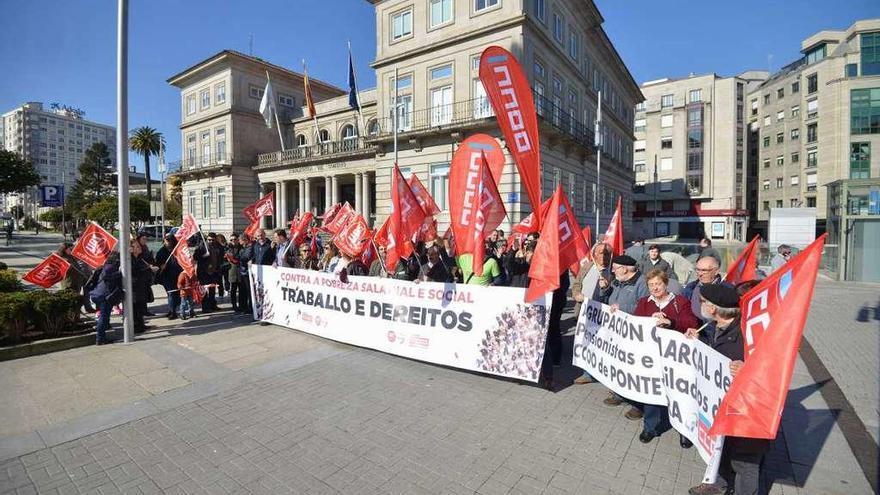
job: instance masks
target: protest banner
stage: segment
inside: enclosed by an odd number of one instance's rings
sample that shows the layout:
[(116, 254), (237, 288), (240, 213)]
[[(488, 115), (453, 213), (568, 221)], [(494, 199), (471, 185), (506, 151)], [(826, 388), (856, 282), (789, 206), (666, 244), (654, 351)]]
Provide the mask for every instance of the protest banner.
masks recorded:
[(418, 283), (392, 279), (349, 276), (346, 283), (330, 274), (296, 269), (252, 266), (250, 276), (255, 318), (330, 339), (423, 361), (537, 383), (543, 358), (547, 328), (548, 300), (543, 296), (533, 304), (523, 303), (523, 289), (426, 282)]
[(634, 316), (621, 311), (612, 311), (610, 306), (594, 301), (582, 306), (576, 327), (573, 348), (573, 364), (585, 370), (612, 391), (630, 400), (642, 403), (667, 406), (672, 427), (692, 442), (707, 465), (704, 482), (713, 483), (716, 477), (724, 438), (710, 435), (709, 431), (723, 399), (732, 382), (729, 367), (730, 360), (699, 340), (686, 338), (682, 333), (673, 330), (656, 327), (654, 318)]

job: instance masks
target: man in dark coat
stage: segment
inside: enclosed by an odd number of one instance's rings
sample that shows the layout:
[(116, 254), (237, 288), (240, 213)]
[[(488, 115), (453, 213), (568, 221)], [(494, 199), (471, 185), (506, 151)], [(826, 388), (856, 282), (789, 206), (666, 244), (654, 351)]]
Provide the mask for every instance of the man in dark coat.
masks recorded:
[(733, 286), (723, 281), (719, 273), (720, 269), (720, 264), (717, 259), (711, 256), (699, 258), (696, 264), (697, 279), (686, 285), (683, 290), (682, 295), (690, 301), (694, 315), (704, 323), (708, 321), (701, 313), (701, 301), (700, 296), (702, 288), (707, 285), (716, 284), (726, 285), (728, 288)]
[(270, 266), (275, 262), (275, 251), (272, 247), (271, 241), (267, 238), (264, 230), (261, 229), (257, 231), (256, 238), (252, 244), (253, 252), (253, 256), (251, 260), (254, 264)]
[(182, 270), (172, 253), (177, 245), (177, 241), (173, 234), (167, 234), (164, 239), (162, 247), (157, 251), (155, 260), (159, 268), (156, 277), (156, 283), (162, 285), (168, 295), (168, 302), (169, 310), (165, 317), (172, 320), (177, 318), (181, 300), (177, 285), (177, 279)]
[(197, 274), (198, 280), (201, 285), (206, 286), (207, 292), (202, 301), (202, 313), (208, 313), (218, 309), (216, 299), (216, 286), (221, 283), (220, 266), (223, 259), (223, 250), (218, 242), (215, 233), (209, 233), (207, 242), (200, 247), (194, 255), (197, 261)]
[(549, 390), (553, 391), (553, 367), (561, 364), (562, 354), (561, 317), (566, 304), (570, 285), (569, 273), (567, 269), (559, 276), (559, 287), (553, 291), (551, 305), (549, 309), (548, 331), (541, 371), (539, 385)]
[(433, 245), (427, 249), (427, 262), (421, 265), (419, 273), (418, 280), (423, 281), (429, 281), (445, 283), (451, 281), (451, 276), (441, 258), (439, 250), (437, 246)]
[(121, 302), (124, 295), (122, 285), (122, 275), (120, 269), (120, 257), (118, 251), (113, 251), (108, 257), (100, 271), (99, 281), (95, 289), (90, 292), (89, 296), (97, 307), (99, 313), (96, 324), (96, 345), (101, 345), (112, 343), (115, 339), (107, 337), (107, 332), (111, 330), (110, 321), (113, 306)]
[[(744, 364), (745, 357), (739, 305), (739, 297), (735, 288), (728, 285), (710, 284), (702, 287), (700, 298), (702, 315), (715, 328), (711, 335), (702, 335), (695, 329), (688, 329), (687, 334), (689, 338), (701, 338), (710, 346), (730, 359), (730, 370), (734, 380)], [(692, 495), (720, 495), (726, 493), (753, 495), (758, 493), (761, 463), (764, 453), (773, 445), (771, 440), (726, 436), (719, 468), (719, 474), (726, 484), (726, 490), (715, 485), (703, 484), (693, 487), (688, 491)]]
[(147, 312), (147, 307), (152, 289), (153, 273), (159, 269), (149, 264), (143, 257), (142, 245), (135, 238), (131, 245), (132, 294), (133, 308), (133, 323), (135, 335), (146, 331), (145, 317)]

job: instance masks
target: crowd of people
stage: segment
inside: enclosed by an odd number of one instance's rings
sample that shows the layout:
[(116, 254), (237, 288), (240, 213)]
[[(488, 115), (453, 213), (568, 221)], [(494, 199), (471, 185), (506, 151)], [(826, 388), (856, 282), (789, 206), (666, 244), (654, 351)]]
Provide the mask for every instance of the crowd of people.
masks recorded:
[[(202, 314), (219, 310), (218, 300), (227, 296), (233, 312), (244, 314), (252, 313), (249, 267), (253, 265), (278, 266), (331, 273), (345, 280), (348, 275), (488, 286), (528, 287), (528, 271), (538, 240), (538, 234), (518, 235), (508, 239), (500, 229), (487, 236), (481, 276), (475, 273), (472, 254), (456, 255), (453, 239), (442, 237), (414, 244), (412, 256), (400, 260), (392, 270), (386, 269), (384, 246), (373, 245), (377, 254), (368, 267), (364, 259), (341, 252), (332, 241), (309, 237), (297, 244), (292, 244), (285, 229), (273, 232), (271, 241), (264, 230), (258, 230), (252, 239), (246, 235), (198, 234), (183, 242), (169, 234), (156, 254), (149, 249), (144, 233), (132, 238), (131, 246), (133, 318), (135, 334), (147, 330), (148, 304), (153, 301), (153, 285), (162, 285), (168, 296), (168, 320), (196, 317), (195, 306), (200, 303)], [(504, 366), (514, 366), (546, 387), (553, 388), (553, 369), (562, 363), (561, 317), (569, 299), (574, 301), (576, 318), (584, 301), (593, 300), (610, 305), (613, 310), (656, 319), (656, 326), (702, 340), (732, 360), (731, 371), (734, 377), (744, 360), (738, 308), (738, 297), (758, 282), (753, 280), (734, 287), (722, 280), (720, 254), (704, 238), (694, 264), (680, 255), (662, 252), (661, 247), (636, 240), (622, 255), (612, 256), (611, 247), (601, 241), (593, 246), (590, 258), (583, 260), (576, 276), (563, 272), (549, 308), (539, 314), (527, 305), (499, 322), (498, 328), (486, 334), (482, 342), (482, 367), (491, 372), (502, 372)], [(69, 271), (63, 286), (82, 292), (85, 311), (97, 311), (97, 344), (109, 344), (109, 317), (124, 298), (119, 252), (112, 253), (103, 267), (89, 274), (88, 268), (69, 254), (72, 244), (66, 243), (57, 252), (78, 267)], [(720, 474), (736, 493), (756, 493), (761, 458), (769, 443), (750, 439), (727, 439)], [(614, 407), (629, 403), (625, 418), (643, 423), (640, 441), (647, 444), (671, 428), (666, 407), (634, 403), (610, 391), (603, 404)], [(537, 348), (537, 342), (519, 338), (525, 334), (534, 336), (535, 321), (549, 318), (543, 360), (525, 347)], [(187, 243), (196, 265), (195, 275), (189, 276), (173, 254), (178, 242)], [(598, 283), (590, 294), (585, 293), (584, 278), (594, 264), (599, 274)], [(702, 495), (725, 492), (712, 485), (695, 486), (690, 493)], [(574, 383), (591, 384), (597, 380), (585, 372)], [(779, 257), (786, 259), (791, 255), (789, 246), (780, 246)], [(681, 435), (680, 447), (689, 448), (693, 445)]]

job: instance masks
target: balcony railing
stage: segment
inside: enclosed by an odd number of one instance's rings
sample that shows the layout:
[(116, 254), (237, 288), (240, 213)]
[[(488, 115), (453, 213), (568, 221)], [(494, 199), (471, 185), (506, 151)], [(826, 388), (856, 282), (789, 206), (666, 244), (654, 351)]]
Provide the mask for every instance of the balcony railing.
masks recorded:
[[(399, 110), (397, 126), (399, 134), (428, 132), (442, 130), (447, 128), (479, 124), (495, 116), (488, 98), (482, 97), (414, 111)], [(594, 133), (592, 124), (585, 124), (575, 118), (563, 108), (556, 105), (553, 100), (533, 91), (536, 113), (547, 123), (574, 141), (588, 148), (594, 148)], [(369, 136), (368, 140), (386, 139), (394, 134), (394, 116), (379, 118), (374, 133)]]
[(169, 162), (167, 166), (167, 175), (175, 174), (214, 168), (227, 166), (231, 166), (233, 162), (233, 155), (224, 152), (186, 158), (173, 162)]
[(303, 161), (312, 161), (323, 157), (336, 158), (342, 156), (374, 151), (376, 147), (366, 143), (364, 138), (355, 137), (338, 141), (321, 143), (306, 146), (302, 146), (282, 151), (260, 154), (257, 161), (257, 166), (271, 166), (281, 164), (290, 164)]

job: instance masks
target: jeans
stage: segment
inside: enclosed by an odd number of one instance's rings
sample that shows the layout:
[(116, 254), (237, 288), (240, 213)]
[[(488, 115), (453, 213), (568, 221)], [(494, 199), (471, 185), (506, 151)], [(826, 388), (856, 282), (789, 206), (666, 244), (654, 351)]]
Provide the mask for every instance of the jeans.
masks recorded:
[(111, 329), (110, 324), (110, 318), (113, 307), (106, 299), (101, 298), (94, 301), (100, 313), (97, 320), (96, 329), (96, 343), (101, 344), (107, 341), (107, 332)]
[(723, 450), (719, 470), (720, 477), (725, 480), (728, 487), (734, 487), (735, 495), (758, 495), (760, 482), (760, 470), (763, 453), (737, 452), (735, 447), (726, 443)]
[(191, 296), (187, 296), (182, 298), (181, 297), (180, 312), (181, 319), (185, 319), (194, 316), (193, 301)]
[(175, 291), (168, 294), (168, 299), (169, 313), (175, 315), (177, 314), (181, 304), (181, 299), (179, 291)]
[(671, 428), (669, 419), (667, 406), (654, 405), (648, 404), (634, 404), (634, 407), (640, 407), (643, 411), (643, 430), (657, 436)]

